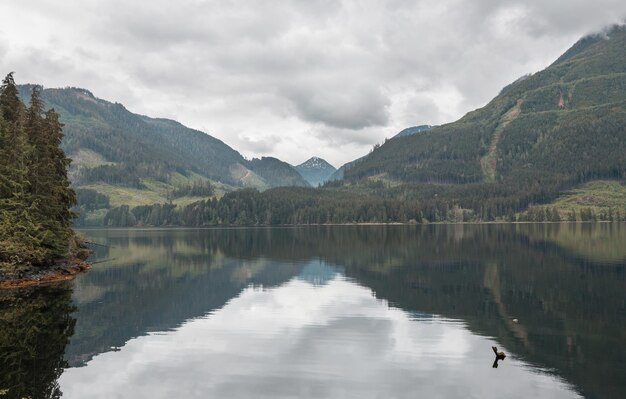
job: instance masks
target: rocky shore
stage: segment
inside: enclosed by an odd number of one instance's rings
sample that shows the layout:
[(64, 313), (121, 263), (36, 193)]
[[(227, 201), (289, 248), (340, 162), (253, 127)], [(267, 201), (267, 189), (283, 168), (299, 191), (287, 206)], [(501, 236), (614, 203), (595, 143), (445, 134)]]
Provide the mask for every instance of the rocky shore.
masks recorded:
[(32, 266), (25, 267), (13, 270), (0, 270), (0, 289), (13, 289), (33, 286), (50, 284), (73, 279), (76, 275), (83, 271), (90, 269), (91, 266), (83, 260), (76, 258), (61, 261), (50, 267), (44, 268)]

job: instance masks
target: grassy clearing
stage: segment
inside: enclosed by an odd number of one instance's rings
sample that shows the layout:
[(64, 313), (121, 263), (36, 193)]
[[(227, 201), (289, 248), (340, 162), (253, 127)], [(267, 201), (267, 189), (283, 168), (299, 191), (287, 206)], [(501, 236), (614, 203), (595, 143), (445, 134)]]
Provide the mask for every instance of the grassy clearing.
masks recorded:
[[(220, 198), (226, 193), (234, 190), (237, 188), (221, 183), (212, 181), (196, 173), (191, 173), (187, 176), (177, 173), (173, 173), (167, 183), (150, 179), (143, 179), (142, 184), (146, 187), (140, 189), (114, 185), (103, 183), (97, 183), (81, 186), (80, 188), (92, 189), (102, 194), (109, 196), (111, 207), (117, 207), (123, 205), (127, 205), (133, 207), (143, 205), (161, 204), (169, 202), (168, 198), (168, 194), (176, 188), (188, 184), (192, 184), (199, 181), (209, 181), (215, 186), (215, 197)], [(174, 204), (185, 205), (207, 198), (203, 197), (181, 197), (173, 200)]]
[[(199, 181), (209, 181), (215, 186), (215, 192), (214, 197), (219, 199), (226, 193), (235, 190), (235, 187), (212, 181), (198, 174), (191, 173), (187, 176), (177, 173), (173, 173), (169, 184), (154, 180), (148, 179), (141, 181), (145, 188), (140, 189), (113, 185), (102, 183), (98, 183), (82, 186), (80, 188), (92, 189), (109, 197), (111, 208), (127, 205), (131, 208), (143, 205), (163, 204), (169, 202), (168, 194), (177, 187)], [(96, 226), (100, 225), (109, 209), (99, 209), (85, 213), (85, 226)], [(193, 196), (184, 196), (172, 200), (173, 203), (182, 207), (198, 201), (207, 199), (207, 197)]]
[(397, 187), (402, 185), (402, 182), (398, 180), (390, 179), (387, 173), (382, 173), (377, 175), (369, 176), (367, 179), (368, 181), (373, 182), (382, 182), (386, 187), (393, 188)]
[[(553, 215), (556, 210), (561, 220), (566, 221), (573, 221), (570, 216), (574, 213), (576, 221), (605, 220), (623, 220), (626, 215), (626, 183), (612, 180), (598, 180), (589, 182), (563, 193), (554, 202), (544, 205), (532, 206), (525, 211), (517, 215), (517, 220), (534, 221), (556, 221), (553, 217), (539, 220), (532, 218), (528, 219), (528, 215), (534, 215), (543, 213)], [(583, 213), (587, 213), (587, 217), (583, 217)], [(589, 215), (590, 211), (593, 216), (591, 219)]]
[(75, 153), (70, 156), (74, 165), (80, 165), (81, 168), (94, 168), (99, 166), (108, 165), (114, 165), (116, 162), (111, 162), (106, 160), (103, 156), (91, 150), (85, 149), (81, 149)]
[(613, 212), (620, 211), (623, 215), (626, 210), (626, 184), (616, 181), (599, 180), (587, 183), (581, 186), (566, 192), (549, 206), (556, 207), (559, 212), (569, 212), (573, 210), (578, 216), (582, 209), (591, 208), (596, 214), (603, 213), (608, 213), (611, 208)]
[(82, 188), (92, 189), (109, 196), (111, 208), (123, 205), (128, 205), (131, 207), (142, 205), (148, 205), (158, 203), (163, 203), (167, 202), (166, 194), (167, 190), (163, 190), (156, 185), (143, 183), (149, 188), (147, 189), (138, 189), (134, 188), (117, 186), (101, 183), (97, 183), (84, 186)]

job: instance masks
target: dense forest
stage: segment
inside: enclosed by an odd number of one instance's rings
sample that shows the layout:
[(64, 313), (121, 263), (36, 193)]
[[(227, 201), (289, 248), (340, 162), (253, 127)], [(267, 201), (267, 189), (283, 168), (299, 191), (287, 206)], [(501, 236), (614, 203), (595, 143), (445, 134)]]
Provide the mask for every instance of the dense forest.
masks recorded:
[(38, 88), (32, 90), (29, 107), (18, 99), (18, 92), (12, 73), (4, 79), (0, 88), (0, 269), (29, 265), (36, 266), (48, 265), (59, 259), (69, 256), (76, 246), (75, 237), (71, 226), (74, 215), (69, 209), (77, 200), (66, 173), (70, 162), (60, 147), (63, 134), (59, 116), (53, 109), (45, 111)]

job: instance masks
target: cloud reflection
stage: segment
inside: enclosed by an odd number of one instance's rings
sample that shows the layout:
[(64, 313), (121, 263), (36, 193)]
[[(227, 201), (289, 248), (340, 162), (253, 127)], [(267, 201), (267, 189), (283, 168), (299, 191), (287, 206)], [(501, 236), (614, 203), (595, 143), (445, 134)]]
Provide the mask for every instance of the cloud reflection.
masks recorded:
[(251, 286), (214, 313), (188, 321), (173, 331), (153, 334), (132, 339), (119, 351), (98, 355), (84, 367), (66, 370), (59, 382), (66, 398), (252, 398), (328, 398), (333, 397), (376, 398), (441, 397), (576, 397), (568, 386), (549, 375), (533, 372), (521, 362), (509, 357), (498, 370), (492, 369), (492, 340), (474, 335), (461, 323), (434, 316), (416, 318), (375, 298), (372, 291), (337, 274), (320, 285), (296, 278), (277, 288), (265, 289)]

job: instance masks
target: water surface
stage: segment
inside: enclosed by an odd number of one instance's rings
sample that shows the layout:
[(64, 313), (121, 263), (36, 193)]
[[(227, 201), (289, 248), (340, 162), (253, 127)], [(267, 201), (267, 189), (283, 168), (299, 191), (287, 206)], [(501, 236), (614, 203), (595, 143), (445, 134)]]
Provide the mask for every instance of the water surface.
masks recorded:
[[(626, 224), (535, 225), (347, 226), (305, 228), (176, 230), (85, 230), (91, 240), (108, 246), (96, 246), (94, 268), (69, 284), (2, 294), (0, 298), (2, 373), (0, 389), (9, 389), (9, 397), (118, 398), (368, 398), (459, 397), (626, 398)], [(493, 345), (508, 355), (494, 367)]]

